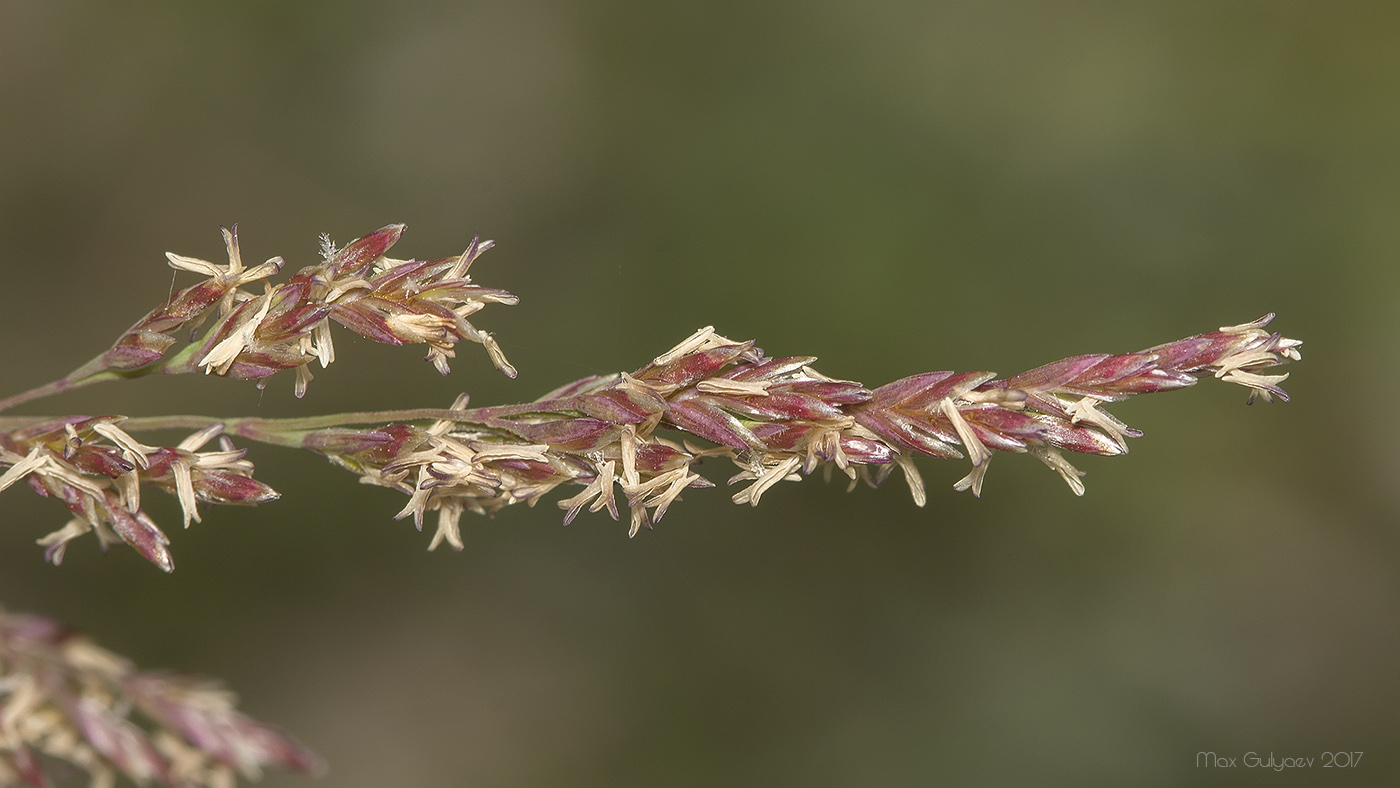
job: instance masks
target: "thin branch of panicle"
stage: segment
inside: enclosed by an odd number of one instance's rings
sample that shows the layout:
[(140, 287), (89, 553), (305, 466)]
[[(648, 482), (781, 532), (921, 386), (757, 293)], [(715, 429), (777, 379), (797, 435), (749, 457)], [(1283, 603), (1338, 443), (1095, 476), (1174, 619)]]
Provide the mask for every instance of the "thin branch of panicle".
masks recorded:
[[(512, 378), (516, 374), (490, 333), (480, 330), (468, 318), (490, 304), (516, 305), (518, 298), (506, 291), (474, 285), (468, 272), (476, 258), (495, 244), (475, 238), (461, 255), (429, 261), (395, 259), (386, 255), (404, 233), (405, 225), (390, 225), (338, 249), (325, 238), (322, 263), (302, 269), (281, 285), (266, 283), (261, 295), (242, 289), (279, 273), (284, 265), (280, 256), (250, 269), (243, 266), (236, 228), (223, 230), (228, 262), (225, 266), (168, 252), (170, 267), (204, 276), (204, 280), (181, 290), (135, 324), (102, 356), (105, 370), (128, 371), (150, 367), (165, 357), (181, 331), (191, 331), (192, 344), (158, 367), (159, 372), (174, 374), (198, 371), (262, 383), (281, 370), (296, 370), (296, 396), (303, 396), (312, 378), (311, 363), (326, 367), (336, 358), (330, 323), (335, 322), (371, 340), (389, 345), (427, 344), (427, 359), (445, 376), (457, 344), (464, 340), (483, 344), (496, 367)], [(201, 335), (194, 336), (206, 321), (213, 321)]]

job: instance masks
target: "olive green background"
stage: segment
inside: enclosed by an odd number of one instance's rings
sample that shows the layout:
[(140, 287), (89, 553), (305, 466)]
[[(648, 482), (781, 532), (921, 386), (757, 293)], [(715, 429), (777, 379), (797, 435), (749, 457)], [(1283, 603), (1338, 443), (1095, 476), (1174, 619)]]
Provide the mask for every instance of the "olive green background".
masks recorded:
[[(455, 255), (477, 232), (500, 243), (473, 268), (477, 281), (521, 294), (522, 304), (479, 314), (522, 373), (508, 382), (471, 345), (442, 379), (415, 348), (385, 348), (340, 331), (336, 361), (298, 402), (287, 372), (268, 387), (194, 376), (106, 385), (23, 407), (15, 413), (288, 415), (448, 404), (463, 390), (479, 405), (527, 400), (580, 375), (634, 368), (706, 323), (779, 354), (817, 354), (822, 372), (875, 385), (929, 369), (1018, 371), (1071, 354), (1133, 350), (1278, 311), (1277, 328), (1306, 342), (1285, 404), (1244, 406), (1244, 390), (1216, 383), (1121, 404), (1113, 412), (1148, 433), (1127, 457), (1076, 461), (1089, 475), (1082, 500), (1030, 457), (1000, 457), (979, 501), (951, 489), (965, 462), (922, 462), (931, 500), (918, 510), (901, 483), (850, 494), (817, 478), (772, 489), (758, 509), (732, 506), (723, 490), (696, 491), (636, 540), (601, 514), (562, 528), (554, 503), (464, 522), (467, 551), (426, 553), (427, 535), (391, 518), (403, 502), (305, 454), (254, 446), (259, 475), (285, 497), (260, 509), (205, 509), (204, 522), (182, 532), (174, 502), (153, 493), (149, 509), (172, 535), (177, 571), (166, 577), (126, 550), (75, 542), (63, 567), (47, 567), (33, 541), (66, 521), (61, 507), (14, 487), (0, 501), (0, 602), (70, 622), (144, 665), (218, 676), (240, 691), (246, 710), (293, 732), (332, 763), (321, 782), (272, 774), (266, 786), (660, 786), (1395, 785), (1400, 778), (1400, 557), (1395, 354), (1400, 230), (1400, 15), (1390, 3), (446, 2), (73, 3), (0, 0), (0, 379), (6, 394), (54, 379), (94, 355), (170, 290), (165, 250), (221, 260), (218, 225), (238, 222), (247, 260), (285, 255), (293, 269), (313, 261), (321, 231), (342, 242), (394, 221), (409, 224), (400, 256)], [(1357, 769), (1197, 769), (1197, 752), (1317, 757), (1334, 750), (1365, 752)]]

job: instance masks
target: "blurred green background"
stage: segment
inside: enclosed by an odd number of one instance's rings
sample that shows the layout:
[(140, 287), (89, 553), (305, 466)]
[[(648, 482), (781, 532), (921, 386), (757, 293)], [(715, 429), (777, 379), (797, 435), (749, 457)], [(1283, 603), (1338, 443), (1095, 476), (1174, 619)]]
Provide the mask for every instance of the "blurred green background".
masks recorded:
[[(240, 692), (247, 711), (285, 727), (330, 760), (333, 786), (903, 786), (1291, 784), (1400, 785), (1400, 558), (1397, 421), (1373, 395), (1394, 390), (1400, 208), (1400, 15), (1394, 4), (1274, 2), (1098, 4), (860, 2), (72, 3), (4, 0), (0, 4), (0, 369), (6, 394), (56, 378), (95, 354), (170, 290), (165, 250), (221, 260), (217, 225), (238, 222), (247, 260), (285, 255), (294, 269), (314, 261), (321, 231), (342, 242), (391, 222), (408, 223), (402, 256), (455, 255), (476, 232), (499, 241), (472, 274), (524, 299), (480, 314), (522, 374), (507, 382), (473, 345), (441, 379), (414, 348), (394, 350), (339, 334), (339, 359), (298, 402), (286, 373), (267, 388), (195, 376), (102, 386), (24, 407), (15, 413), (286, 415), (447, 404), (463, 389), (479, 404), (523, 401), (581, 375), (634, 368), (706, 323), (779, 354), (818, 354), (823, 372), (875, 385), (926, 369), (1018, 371), (1074, 353), (1129, 351), (1277, 311), (1276, 328), (1307, 343), (1288, 383), (1292, 404), (1244, 408), (1244, 390), (1217, 384), (1118, 405), (1114, 413), (1147, 432), (1126, 458), (1081, 460), (1090, 492), (1080, 500), (1032, 458), (1004, 457), (979, 501), (950, 489), (965, 464), (924, 462), (930, 504), (916, 509), (902, 484), (848, 494), (817, 479), (776, 487), (757, 509), (733, 506), (722, 491), (697, 491), (638, 539), (598, 514), (564, 529), (552, 504), (466, 522), (468, 551), (425, 553), (428, 536), (390, 518), (403, 502), (305, 454), (255, 447), (260, 476), (285, 496), (260, 510), (218, 509), (184, 532), (172, 500), (152, 495), (150, 509), (172, 534), (178, 571), (166, 577), (123, 548), (101, 557), (93, 539), (74, 543), (62, 568), (46, 566), (33, 540), (65, 522), (61, 508), (17, 488), (4, 494), (0, 602), (68, 621), (144, 665), (220, 676)], [(1294, 757), (1363, 750), (1359, 769), (1294, 772), (1197, 769), (1201, 751)], [(268, 787), (319, 784), (272, 774)]]

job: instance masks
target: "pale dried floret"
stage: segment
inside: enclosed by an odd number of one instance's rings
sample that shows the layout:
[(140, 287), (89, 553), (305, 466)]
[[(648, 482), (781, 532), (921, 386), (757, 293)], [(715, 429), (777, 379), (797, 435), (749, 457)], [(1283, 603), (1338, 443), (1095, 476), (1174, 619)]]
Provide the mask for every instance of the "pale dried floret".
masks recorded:
[(1071, 416), (1071, 424), (1083, 422), (1093, 425), (1105, 433), (1127, 454), (1128, 449), (1127, 438), (1133, 434), (1128, 426), (1108, 412), (1099, 409), (1100, 401), (1094, 398), (1085, 396), (1077, 402), (1066, 405), (1065, 409)]
[(964, 447), (974, 467), (980, 467), (990, 458), (991, 452), (977, 436), (954, 402), (952, 397), (942, 399), (939, 403), (939, 409), (951, 424)]
[(1219, 328), (1220, 333), (1235, 334), (1258, 337), (1268, 336), (1268, 332), (1262, 330), (1275, 319), (1275, 313), (1268, 313), (1260, 318), (1247, 323), (1229, 326), (1223, 326)]
[(808, 441), (802, 469), (803, 474), (810, 474), (815, 468), (819, 460), (826, 458), (854, 482), (857, 474), (842, 444), (842, 438), (848, 436), (857, 425), (852, 417), (816, 424), (812, 435)]
[(472, 264), (478, 256), (494, 247), (496, 243), (491, 240), (481, 241), (477, 235), (457, 259), (451, 268), (445, 273), (444, 278), (449, 279), (462, 279), (471, 281), (467, 275)]
[(433, 490), (427, 464), (419, 466), (416, 481), (413, 486), (409, 501), (405, 505), (394, 517), (394, 519), (402, 519), (411, 515), (418, 530), (422, 530), (423, 517), (429, 503)]
[(721, 378), (702, 380), (695, 387), (700, 393), (727, 396), (752, 396), (765, 397), (769, 396), (768, 390), (774, 381), (738, 381)]
[(1029, 452), (1059, 474), (1076, 496), (1083, 496), (1085, 492), (1085, 487), (1081, 479), (1086, 473), (1079, 470), (1066, 460), (1059, 449), (1048, 446), (1030, 446)]
[(715, 335), (715, 330), (713, 326), (706, 326), (699, 329), (686, 339), (679, 343), (668, 351), (656, 357), (652, 362), (658, 366), (664, 366), (682, 358), (702, 348), (707, 340)]
[[(921, 508), (926, 505), (926, 491), (924, 482), (920, 473), (910, 457), (903, 453), (896, 453), (893, 460), (900, 468), (903, 473), (910, 490), (914, 503)], [(985, 469), (985, 464), (979, 468)]]
[(130, 462), (143, 469), (149, 467), (148, 455), (156, 451), (158, 447), (148, 446), (138, 441), (119, 427), (115, 423), (98, 421), (92, 424), (93, 431), (109, 440), (115, 445), (122, 450), (123, 456)]
[(271, 304), (271, 291), (260, 297), (261, 302), (258, 308), (250, 318), (239, 326), (227, 337), (218, 343), (197, 363), (204, 368), (206, 375), (211, 372), (221, 375), (225, 375), (243, 352), (253, 347), (254, 335), (267, 315)]
[(127, 512), (134, 513), (140, 510), (141, 496), (140, 479), (138, 471), (134, 470), (116, 478), (115, 483)]
[(636, 484), (628, 493), (630, 504), (634, 509), (639, 507), (656, 509), (652, 519), (657, 522), (663, 518), (671, 503), (677, 499), (683, 490), (702, 477), (692, 472), (688, 466), (684, 465), (662, 473), (644, 482)]
[(597, 512), (606, 507), (615, 521), (619, 516), (613, 488), (615, 480), (615, 463), (609, 460), (605, 460), (597, 464), (598, 472), (598, 496), (589, 508), (589, 512)]
[(1221, 378), (1226, 382), (1235, 383), (1250, 388), (1249, 401), (1252, 402), (1256, 396), (1261, 397), (1267, 402), (1272, 402), (1274, 396), (1279, 394), (1279, 384), (1283, 383), (1288, 377), (1289, 373), (1278, 375), (1264, 375), (1238, 370), (1232, 370)]
[(447, 335), (447, 329), (456, 328), (455, 321), (437, 315), (427, 314), (392, 314), (386, 318), (391, 329), (409, 341), (433, 343), (443, 340)]
[(801, 476), (795, 473), (802, 463), (802, 458), (793, 455), (764, 454), (753, 456), (744, 471), (729, 480), (729, 484), (748, 479), (753, 479), (754, 483), (732, 496), (733, 503), (757, 506), (763, 493), (781, 481), (801, 481)]
[(303, 365), (296, 368), (296, 379), (294, 389), (294, 395), (299, 399), (304, 397), (309, 385), (315, 379), (307, 365)]
[(495, 338), (487, 332), (481, 332), (481, 342), (484, 346), (494, 366), (509, 378), (515, 379), (518, 373), (515, 367), (509, 363)]
[(955, 491), (964, 492), (970, 490), (974, 496), (980, 498), (986, 474), (990, 464), (990, 456), (980, 465), (973, 466), (968, 474), (953, 484)]
[(0, 492), (47, 464), (49, 455), (47, 449), (41, 446), (35, 446), (27, 455), (16, 460), (6, 459), (12, 463), (10, 468), (0, 475)]
[(960, 393), (957, 397), (970, 403), (992, 403), (1009, 409), (1020, 410), (1025, 407), (1028, 396), (1026, 391), (1014, 388), (995, 388), (982, 391), (968, 391)]
[(323, 319), (314, 326), (311, 337), (312, 341), (312, 354), (316, 356), (322, 368), (327, 368), (335, 359), (334, 344), (329, 321)]
[(357, 277), (347, 277), (336, 281), (331, 287), (323, 300), (327, 303), (332, 304), (343, 299), (345, 295), (356, 290), (367, 290), (373, 293), (374, 287), (368, 279)]
[(613, 461), (602, 461), (597, 464), (595, 477), (585, 486), (584, 490), (573, 496), (558, 503), (560, 508), (567, 510), (564, 521), (566, 526), (572, 522), (584, 506), (593, 503), (589, 510), (595, 512), (606, 506), (615, 520), (618, 514), (612, 491), (613, 481)]
[(439, 516), (436, 532), (429, 546), (430, 551), (435, 550), (444, 540), (455, 550), (460, 551), (464, 549), (459, 526), (462, 509), (460, 505), (451, 501), (443, 501), (438, 506)]
[(193, 452), (197, 451), (209, 442), (223, 433), (225, 427), (220, 423), (215, 423), (193, 433), (177, 444), (177, 448), (183, 451)]
[(45, 548), (50, 562), (56, 566), (62, 563), (68, 543), (92, 531), (92, 526), (82, 518), (72, 518), (62, 528), (36, 540), (36, 544)]
[(473, 452), (472, 459), (477, 462), (486, 462), (505, 459), (510, 460), (526, 460), (540, 462), (550, 462), (550, 449), (549, 445), (535, 444), (488, 444), (476, 443), (469, 449)]
[(1220, 360), (1215, 375), (1219, 379), (1223, 378), (1231, 372), (1255, 366), (1272, 366), (1279, 363), (1279, 358), (1273, 351), (1263, 349), (1245, 351), (1229, 356)]
[(229, 262), (227, 266), (222, 266), (200, 259), (167, 252), (166, 256), (170, 266), (175, 269), (193, 272), (207, 277), (228, 290), (220, 302), (220, 314), (227, 314), (239, 294), (239, 287), (264, 279), (279, 272), (284, 263), (281, 257), (275, 257), (252, 269), (244, 270), (237, 238), (236, 225), (232, 230), (221, 227)]
[(192, 480), (191, 464), (184, 461), (176, 461), (172, 466), (172, 471), (176, 487), (177, 497), (181, 507), (185, 529), (189, 528), (191, 521), (202, 522), (197, 506), (197, 500), (194, 492)]
[(619, 447), (623, 471), (623, 483), (631, 488), (640, 485), (640, 478), (636, 466), (636, 455), (638, 443), (636, 425), (632, 424), (626, 424), (621, 427), (619, 438)]

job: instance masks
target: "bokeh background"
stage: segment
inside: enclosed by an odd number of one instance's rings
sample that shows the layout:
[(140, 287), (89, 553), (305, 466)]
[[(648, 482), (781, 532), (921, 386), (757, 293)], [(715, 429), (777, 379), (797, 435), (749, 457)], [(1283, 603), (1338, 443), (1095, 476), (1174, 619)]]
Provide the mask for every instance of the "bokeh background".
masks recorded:
[[(1395, 785), (1400, 778), (1400, 555), (1395, 355), (1400, 211), (1400, 14), (1388, 3), (1227, 2), (1109, 3), (757, 2), (115, 3), (2, 0), (0, 7), (0, 378), (7, 393), (49, 381), (88, 359), (169, 292), (165, 250), (220, 260), (218, 225), (239, 222), (246, 258), (311, 263), (322, 231), (342, 242), (394, 221), (411, 227), (396, 252), (423, 257), (458, 253), (475, 232), (500, 242), (472, 272), (524, 300), (480, 315), (522, 372), (507, 382), (474, 346), (441, 379), (413, 348), (389, 349), (340, 333), (339, 359), (298, 402), (284, 373), (267, 388), (196, 376), (99, 386), (15, 412), (294, 414), (447, 404), (464, 389), (479, 404), (523, 401), (581, 375), (635, 368), (703, 324), (781, 354), (818, 354), (823, 372), (876, 385), (926, 369), (1018, 371), (1074, 353), (1128, 351), (1278, 311), (1277, 328), (1306, 341), (1286, 405), (1244, 407), (1244, 390), (1212, 383), (1114, 409), (1146, 434), (1125, 458), (1082, 460), (1090, 492), (1080, 500), (1032, 458), (1002, 458), (979, 501), (950, 490), (964, 464), (923, 462), (931, 501), (918, 510), (901, 484), (850, 493), (816, 479), (771, 490), (758, 509), (733, 506), (721, 490), (691, 493), (656, 530), (628, 541), (624, 525), (587, 515), (565, 530), (552, 504), (467, 522), (467, 551), (426, 553), (427, 536), (390, 519), (403, 502), (308, 455), (257, 447), (258, 473), (285, 497), (258, 510), (219, 509), (185, 532), (169, 499), (150, 504), (172, 533), (178, 571), (165, 577), (129, 551), (76, 542), (62, 568), (48, 567), (32, 541), (65, 521), (61, 509), (16, 487), (3, 496), (0, 601), (63, 619), (144, 665), (220, 676), (240, 692), (246, 709), (291, 731), (331, 761), (322, 782), (271, 774), (266, 786), (792, 786), (1328, 784)], [(1197, 769), (1195, 754), (1308, 756), (1363, 750), (1359, 769), (1295, 772)]]

